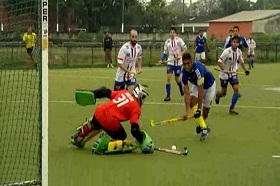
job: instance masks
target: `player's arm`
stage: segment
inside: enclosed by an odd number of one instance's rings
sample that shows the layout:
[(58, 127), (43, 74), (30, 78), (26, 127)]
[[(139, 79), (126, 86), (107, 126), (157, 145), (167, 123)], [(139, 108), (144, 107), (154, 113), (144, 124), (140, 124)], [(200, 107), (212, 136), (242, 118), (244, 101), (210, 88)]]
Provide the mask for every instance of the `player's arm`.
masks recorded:
[(117, 91), (112, 91), (112, 90), (104, 86), (103, 86), (97, 89), (92, 91), (94, 94), (95, 98), (107, 98), (111, 99), (111, 97), (114, 97), (112, 94)]
[(162, 63), (166, 58), (167, 60), (167, 50), (168, 52), (167, 42), (165, 42), (164, 47), (163, 53), (160, 60), (158, 62), (159, 64), (163, 64)]
[(186, 113), (185, 117), (187, 117), (184, 119), (187, 119), (190, 113), (191, 108), (190, 107), (191, 98), (188, 84), (184, 84), (184, 97), (185, 105)]
[(188, 119), (190, 112), (191, 108), (190, 107), (191, 98), (188, 84), (188, 74), (184, 73), (182, 73), (182, 76), (181, 81), (183, 85), (184, 95), (184, 100), (186, 112), (186, 114), (181, 117), (185, 120)]
[(141, 52), (139, 57), (137, 61), (137, 69), (138, 67), (137, 72), (138, 73), (142, 73), (142, 64), (143, 60), (142, 59), (142, 47), (140, 51)]
[(109, 37), (110, 43), (109, 49), (112, 50), (113, 44), (113, 42), (112, 37)]
[(242, 58), (242, 53), (241, 51), (241, 55), (240, 55), (238, 60), (240, 63), (240, 65), (246, 74), (247, 75), (251, 74), (250, 73), (246, 68), (243, 57)]
[(196, 50), (197, 44), (197, 37), (196, 37), (193, 42), (193, 49)]
[(217, 64), (222, 71), (226, 70), (225, 69), (224, 64), (224, 62), (228, 56), (228, 53), (225, 49), (218, 60)]
[(180, 56), (181, 56), (185, 53), (186, 53), (188, 49), (184, 41), (181, 39), (181, 48), (182, 50)]
[(27, 37), (27, 33), (24, 33), (23, 37), (23, 41), (26, 42)]
[(139, 124), (138, 122), (141, 114), (141, 110), (140, 107), (134, 107), (131, 111), (130, 121), (131, 127), (131, 133), (132, 135), (136, 140), (139, 144), (139, 148), (141, 149), (143, 153), (152, 153), (154, 149), (154, 143), (151, 137), (144, 131), (140, 129)]
[(249, 46), (245, 37), (241, 37), (243, 38), (243, 42), (242, 46), (244, 46), (241, 48), (244, 48), (242, 52), (243, 54), (243, 59), (247, 59), (247, 56), (249, 53), (248, 54), (249, 50)]

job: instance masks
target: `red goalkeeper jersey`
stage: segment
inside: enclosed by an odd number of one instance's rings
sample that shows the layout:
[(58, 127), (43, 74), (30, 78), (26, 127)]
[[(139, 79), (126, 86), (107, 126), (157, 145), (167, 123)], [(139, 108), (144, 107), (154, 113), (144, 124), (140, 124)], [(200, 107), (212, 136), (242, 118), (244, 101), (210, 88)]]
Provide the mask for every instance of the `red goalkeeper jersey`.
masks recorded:
[(139, 118), (141, 114), (141, 109), (139, 104), (136, 98), (130, 93), (126, 90), (121, 90), (119, 91), (112, 91), (111, 94), (111, 100), (97, 107), (95, 111), (95, 116), (97, 120), (98, 120), (103, 127), (109, 130), (118, 130), (120, 126), (120, 122), (129, 120), (131, 124), (134, 123), (138, 123)]

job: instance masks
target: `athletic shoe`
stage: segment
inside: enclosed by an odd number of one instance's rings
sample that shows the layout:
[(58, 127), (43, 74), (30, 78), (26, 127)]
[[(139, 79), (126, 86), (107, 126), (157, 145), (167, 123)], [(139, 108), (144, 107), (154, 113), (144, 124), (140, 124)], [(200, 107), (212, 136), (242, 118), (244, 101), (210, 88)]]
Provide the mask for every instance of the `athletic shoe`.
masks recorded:
[(114, 67), (111, 63), (110, 67), (111, 65), (111, 68), (115, 68)]
[(167, 97), (163, 100), (166, 102), (171, 101), (171, 98), (169, 97)]
[(111, 66), (108, 64), (107, 67), (108, 68)]
[(204, 141), (206, 138), (210, 133), (211, 129), (208, 127), (203, 129), (202, 128), (202, 133), (200, 139), (200, 141)]
[(217, 92), (216, 95), (215, 100), (216, 104), (219, 104), (220, 99), (219, 92)]
[(238, 115), (238, 112), (237, 112), (232, 109), (232, 111), (230, 108), (229, 113), (231, 115)]

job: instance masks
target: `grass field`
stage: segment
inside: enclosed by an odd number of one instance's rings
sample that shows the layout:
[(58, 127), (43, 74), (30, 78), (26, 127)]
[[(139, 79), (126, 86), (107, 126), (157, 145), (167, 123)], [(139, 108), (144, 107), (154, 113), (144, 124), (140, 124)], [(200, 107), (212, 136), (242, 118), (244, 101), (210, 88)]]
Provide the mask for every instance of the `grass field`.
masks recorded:
[[(74, 92), (76, 88), (96, 88), (102, 85), (113, 86), (114, 77), (116, 69), (98, 69), (94, 68), (54, 70), (49, 70), (49, 181), (49, 186), (100, 185), (117, 185), (128, 186), (133, 185), (162, 186), (188, 185), (193, 186), (199, 185), (216, 186), (251, 186), (273, 186), (280, 185), (280, 158), (273, 158), (272, 155), (280, 155), (280, 91), (280, 76), (279, 72), (280, 64), (269, 64), (265, 65), (258, 65), (251, 72), (249, 77), (239, 76), (241, 84), (240, 92), (244, 96), (237, 102), (237, 110), (241, 113), (237, 116), (228, 115), (228, 109), (233, 91), (229, 89), (227, 97), (221, 100), (220, 106), (213, 104), (207, 124), (213, 129), (211, 135), (203, 142), (199, 141), (199, 136), (195, 132), (195, 125), (194, 121), (179, 122), (172, 125), (151, 128), (149, 124), (149, 119), (161, 120), (181, 116), (184, 112), (183, 98), (179, 95), (179, 91), (173, 80), (172, 87), (172, 100), (169, 104), (163, 102), (165, 95), (165, 68), (161, 67), (144, 68), (143, 74), (137, 76), (138, 81), (149, 85), (148, 91), (150, 95), (144, 105), (140, 123), (141, 127), (150, 134), (157, 146), (169, 148), (175, 144), (179, 150), (187, 146), (191, 152), (186, 156), (180, 156), (158, 152), (151, 155), (145, 155), (138, 151), (132, 154), (100, 156), (90, 154), (93, 141), (89, 142), (82, 150), (72, 147), (69, 143), (70, 138), (76, 126), (94, 113), (94, 106), (81, 107), (74, 103)], [(131, 140), (130, 127), (128, 123), (123, 123), (128, 132), (128, 136)], [(212, 71), (213, 67), (209, 67), (217, 78), (218, 72)], [(98, 100), (99, 104), (107, 100)]]

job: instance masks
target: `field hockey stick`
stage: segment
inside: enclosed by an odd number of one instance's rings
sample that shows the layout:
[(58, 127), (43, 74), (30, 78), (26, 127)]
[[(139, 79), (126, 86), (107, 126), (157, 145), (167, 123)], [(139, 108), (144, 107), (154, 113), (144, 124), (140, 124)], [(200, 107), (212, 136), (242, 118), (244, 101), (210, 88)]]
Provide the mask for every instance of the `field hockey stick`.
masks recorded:
[(164, 62), (163, 60), (161, 64), (157, 63), (156, 62), (156, 66), (162, 65), (163, 64), (167, 64), (168, 62), (172, 62), (176, 60), (177, 59), (170, 59), (165, 61)]
[(224, 71), (220, 69), (216, 68), (213, 69), (220, 72), (229, 73), (230, 74), (231, 73), (235, 73), (241, 75), (246, 75), (246, 73), (244, 72), (235, 71), (235, 72)]
[[(184, 120), (181, 116), (180, 118), (176, 118), (170, 119), (165, 120), (156, 122), (155, 120), (150, 120), (150, 126), (155, 127), (153, 126), (160, 125), (169, 124), (179, 121), (183, 121)], [(193, 118), (193, 116), (191, 116), (187, 119)]]
[(163, 148), (155, 147), (154, 150), (162, 152), (174, 154), (179, 155), (187, 155), (189, 151), (187, 147), (183, 147), (185, 148), (181, 151), (171, 149)]
[(216, 48), (223, 51), (225, 48), (224, 47), (216, 46)]

